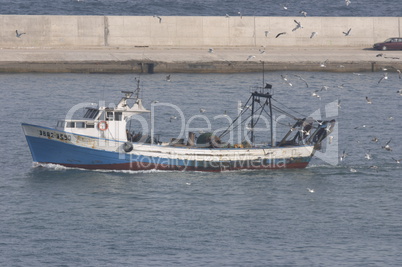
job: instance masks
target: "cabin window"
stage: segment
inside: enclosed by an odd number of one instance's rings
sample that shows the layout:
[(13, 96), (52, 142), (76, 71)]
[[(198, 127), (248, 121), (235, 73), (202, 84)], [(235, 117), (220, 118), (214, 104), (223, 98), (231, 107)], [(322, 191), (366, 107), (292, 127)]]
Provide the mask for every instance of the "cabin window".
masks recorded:
[(99, 113), (99, 110), (95, 109), (88, 109), (84, 116), (84, 118), (86, 118), (95, 119)]
[(94, 128), (94, 124), (90, 123), (92, 124), (87, 123), (86, 126), (86, 128)]
[(106, 120), (113, 121), (113, 112), (107, 112), (106, 115)]
[(59, 127), (63, 128), (65, 124), (65, 121), (58, 121), (57, 123), (57, 127)]
[(115, 116), (114, 117), (115, 121), (121, 121), (122, 119), (122, 112), (115, 112)]
[(74, 128), (75, 126), (75, 122), (67, 122), (66, 125), (67, 128)]
[(76, 128), (85, 128), (85, 122), (76, 122), (76, 126), (75, 124)]

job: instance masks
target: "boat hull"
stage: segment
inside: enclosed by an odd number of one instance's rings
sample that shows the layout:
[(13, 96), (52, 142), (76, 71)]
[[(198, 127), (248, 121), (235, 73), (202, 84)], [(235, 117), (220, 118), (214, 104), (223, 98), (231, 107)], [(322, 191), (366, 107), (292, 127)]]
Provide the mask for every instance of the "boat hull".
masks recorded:
[(134, 149), (128, 153), (123, 150), (123, 142), (79, 135), (50, 128), (27, 124), (22, 125), (34, 162), (47, 164), (48, 163), (57, 164), (68, 167), (98, 170), (131, 170), (135, 171), (146, 170), (168, 170), (191, 171), (211, 171), (215, 172), (247, 169), (252, 170), (299, 168), (306, 168), (314, 152), (314, 148), (310, 146), (250, 148), (251, 149), (227, 148), (218, 149), (202, 148), (178, 147), (134, 143)]

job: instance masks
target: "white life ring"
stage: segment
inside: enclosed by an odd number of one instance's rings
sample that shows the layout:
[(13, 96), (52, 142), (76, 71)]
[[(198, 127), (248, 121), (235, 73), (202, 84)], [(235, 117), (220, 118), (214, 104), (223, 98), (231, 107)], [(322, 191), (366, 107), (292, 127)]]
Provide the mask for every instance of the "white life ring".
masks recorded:
[(100, 131), (104, 131), (108, 129), (108, 125), (106, 121), (100, 121), (98, 124), (98, 128)]

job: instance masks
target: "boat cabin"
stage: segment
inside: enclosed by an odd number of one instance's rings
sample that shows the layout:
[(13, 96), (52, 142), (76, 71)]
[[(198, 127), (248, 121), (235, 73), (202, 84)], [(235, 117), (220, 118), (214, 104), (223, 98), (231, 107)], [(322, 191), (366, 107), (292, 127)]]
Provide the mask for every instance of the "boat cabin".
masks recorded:
[[(139, 114), (149, 113), (151, 112), (143, 107), (141, 99), (137, 98), (132, 98), (133, 92), (126, 91), (122, 91), (125, 95), (115, 107), (107, 107), (103, 106), (95, 107), (87, 107), (85, 113), (81, 119), (67, 119), (58, 121), (57, 124), (56, 129), (63, 131), (81, 135), (115, 140), (118, 141), (127, 141), (126, 125), (128, 120), (134, 115)], [(130, 107), (126, 101), (130, 99), (134, 99), (134, 104)]]

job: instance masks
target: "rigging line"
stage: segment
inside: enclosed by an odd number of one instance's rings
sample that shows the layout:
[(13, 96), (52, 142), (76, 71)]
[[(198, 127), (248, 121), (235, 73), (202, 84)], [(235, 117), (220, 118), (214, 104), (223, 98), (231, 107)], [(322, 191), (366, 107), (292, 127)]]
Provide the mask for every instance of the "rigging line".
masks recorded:
[(300, 119), (287, 112), (281, 109), (276, 106), (273, 105), (273, 109), (276, 111), (281, 113), (287, 116), (296, 120), (298, 120)]
[(307, 117), (307, 116), (297, 111), (293, 110), (292, 109), (288, 107), (284, 104), (280, 102), (275, 99), (273, 99), (274, 101), (282, 105), (291, 111), (300, 115), (303, 117)]
[(220, 138), (228, 133), (231, 126), (232, 127), (233, 124), (247, 111), (246, 106), (249, 102), (252, 97), (250, 96), (246, 103), (243, 107), (243, 110), (242, 111), (235, 119), (227, 128), (220, 136), (219, 134), (219, 138)]
[[(258, 122), (261, 117), (262, 112), (264, 111), (264, 107), (265, 107), (267, 103), (267, 99), (266, 101), (262, 106), (261, 103), (259, 103), (261, 107), (261, 111), (257, 118), (256, 122), (252, 125), (253, 129), (254, 127)], [(265, 112), (267, 113), (266, 110)]]

